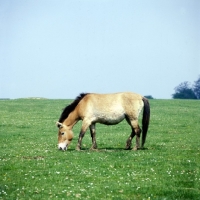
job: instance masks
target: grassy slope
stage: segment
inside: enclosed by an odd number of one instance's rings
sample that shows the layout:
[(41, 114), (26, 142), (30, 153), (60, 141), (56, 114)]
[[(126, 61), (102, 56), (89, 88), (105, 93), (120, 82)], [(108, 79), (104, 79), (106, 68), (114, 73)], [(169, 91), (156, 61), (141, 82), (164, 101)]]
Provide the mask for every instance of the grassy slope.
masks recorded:
[(200, 199), (200, 175), (199, 171), (200, 161), (200, 150), (199, 135), (200, 125), (199, 121), (200, 117), (200, 101), (178, 100), (151, 100), (151, 122), (145, 146), (149, 149), (137, 151), (124, 151), (125, 142), (130, 133), (130, 129), (125, 121), (118, 125), (112, 126), (97, 125), (97, 143), (100, 151), (89, 151), (91, 144), (91, 140), (88, 132), (83, 139), (83, 151), (79, 152), (74, 150), (76, 145), (81, 123), (79, 123), (74, 127), (75, 137), (68, 151), (62, 152), (57, 150), (57, 129), (54, 124), (59, 117), (61, 110), (70, 101), (62, 100), (22, 100), (0, 101), (0, 199), (72, 199), (76, 198), (89, 199)]

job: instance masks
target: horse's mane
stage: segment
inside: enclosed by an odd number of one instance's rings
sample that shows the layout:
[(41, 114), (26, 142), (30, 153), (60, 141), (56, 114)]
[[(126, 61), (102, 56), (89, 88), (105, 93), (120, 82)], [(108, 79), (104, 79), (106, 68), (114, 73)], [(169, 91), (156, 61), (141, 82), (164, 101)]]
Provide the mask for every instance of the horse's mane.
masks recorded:
[(78, 104), (88, 93), (82, 93), (78, 96), (77, 96), (75, 100), (69, 105), (64, 108), (62, 113), (59, 119), (59, 122), (62, 123), (68, 116), (76, 107)]

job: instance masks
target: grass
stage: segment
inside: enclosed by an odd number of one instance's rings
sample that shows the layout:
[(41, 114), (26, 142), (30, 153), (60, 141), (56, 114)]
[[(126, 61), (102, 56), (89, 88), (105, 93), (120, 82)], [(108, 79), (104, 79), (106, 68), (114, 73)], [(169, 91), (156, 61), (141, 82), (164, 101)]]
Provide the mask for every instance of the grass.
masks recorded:
[[(116, 200), (125, 199), (163, 199), (167, 200), (176, 199), (200, 199), (200, 174), (199, 170), (200, 166), (200, 125), (199, 121), (200, 117), (200, 102), (189, 100), (151, 100), (151, 121), (146, 143), (146, 149), (137, 151), (128, 151), (124, 150), (126, 140), (130, 133), (130, 129), (125, 121), (120, 124), (113, 126), (97, 125), (97, 137), (98, 151), (90, 151), (91, 141), (89, 131), (85, 136), (83, 140), (83, 151), (77, 152), (75, 149), (81, 124), (79, 122), (74, 128), (75, 137), (67, 152), (57, 151), (57, 130), (55, 123), (58, 119), (62, 109), (71, 101), (67, 100), (49, 100), (19, 99), (17, 100), (4, 100), (0, 101), (0, 199), (91, 199), (112, 199)], [(135, 145), (135, 139), (132, 144)]]

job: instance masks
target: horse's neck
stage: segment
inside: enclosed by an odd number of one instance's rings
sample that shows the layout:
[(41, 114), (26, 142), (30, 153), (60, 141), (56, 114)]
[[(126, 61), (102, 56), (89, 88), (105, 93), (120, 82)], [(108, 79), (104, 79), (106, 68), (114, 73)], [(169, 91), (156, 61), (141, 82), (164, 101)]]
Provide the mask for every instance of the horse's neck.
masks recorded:
[(63, 123), (68, 126), (68, 127), (73, 128), (73, 127), (79, 120), (79, 118), (76, 111), (72, 111), (66, 119), (65, 119)]

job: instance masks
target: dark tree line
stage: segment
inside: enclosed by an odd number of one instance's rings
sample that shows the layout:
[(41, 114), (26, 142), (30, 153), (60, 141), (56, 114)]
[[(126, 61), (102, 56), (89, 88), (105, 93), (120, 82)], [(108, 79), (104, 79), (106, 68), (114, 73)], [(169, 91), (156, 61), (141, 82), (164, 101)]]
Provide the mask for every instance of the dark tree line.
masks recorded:
[(193, 85), (192, 85), (188, 82), (186, 81), (182, 83), (181, 83), (176, 87), (174, 88), (175, 92), (172, 96), (174, 99), (200, 99), (200, 75), (199, 78), (195, 81)]

